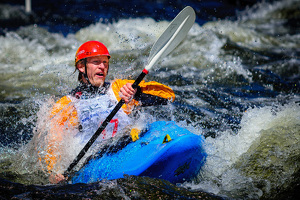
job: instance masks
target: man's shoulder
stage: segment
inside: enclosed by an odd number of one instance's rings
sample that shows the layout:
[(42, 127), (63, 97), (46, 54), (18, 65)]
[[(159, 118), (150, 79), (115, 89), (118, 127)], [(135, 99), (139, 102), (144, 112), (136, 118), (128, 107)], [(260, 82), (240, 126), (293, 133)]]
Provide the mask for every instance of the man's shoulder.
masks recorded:
[(53, 116), (57, 114), (59, 112), (71, 102), (72, 102), (71, 98), (68, 96), (64, 96), (61, 98), (53, 105), (51, 113), (51, 116)]
[(127, 83), (134, 83), (134, 80), (124, 79), (115, 79), (112, 81), (111, 82), (112, 85), (122, 86), (126, 84)]
[(68, 95), (61, 97), (56, 103), (56, 105), (60, 104), (58, 105), (64, 105), (69, 104), (72, 100), (70, 96)]

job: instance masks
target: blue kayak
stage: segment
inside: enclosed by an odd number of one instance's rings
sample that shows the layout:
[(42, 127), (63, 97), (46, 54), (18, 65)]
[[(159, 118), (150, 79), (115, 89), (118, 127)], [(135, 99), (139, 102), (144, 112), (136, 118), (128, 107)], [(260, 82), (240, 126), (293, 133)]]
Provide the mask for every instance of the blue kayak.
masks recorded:
[(125, 174), (129, 175), (146, 176), (154, 178), (158, 178), (167, 180), (173, 183), (181, 183), (189, 180), (198, 174), (206, 159), (206, 154), (203, 148), (204, 136), (196, 135), (185, 129), (175, 124), (175, 122), (158, 121), (151, 124), (146, 132), (136, 141), (130, 143), (118, 151), (111, 153), (107, 153), (89, 160), (86, 165), (76, 172), (72, 179), (72, 183), (89, 183), (99, 181), (105, 179), (111, 180), (112, 179), (123, 178)]

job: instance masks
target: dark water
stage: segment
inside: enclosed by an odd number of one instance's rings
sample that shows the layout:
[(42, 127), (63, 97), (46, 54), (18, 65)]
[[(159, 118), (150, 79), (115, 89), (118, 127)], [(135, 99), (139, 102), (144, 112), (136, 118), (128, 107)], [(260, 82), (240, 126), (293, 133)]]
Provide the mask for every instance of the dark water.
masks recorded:
[[(27, 14), (24, 10), (23, 1), (4, 1), (0, 3), (0, 65), (1, 71), (0, 116), (0, 178), (0, 195), (5, 199), (71, 199), (95, 198), (104, 199), (216, 199), (221, 197), (227, 199), (297, 199), (299, 190), (300, 132), (300, 58), (300, 0), (268, 1), (240, 0), (208, 1), (130, 1), (126, 2), (112, 1), (32, 1), (33, 13)], [(171, 105), (139, 110), (147, 120), (173, 120), (195, 133), (204, 135), (206, 139), (207, 163), (192, 182), (174, 185), (162, 180), (140, 177), (126, 177), (122, 179), (89, 184), (63, 185), (48, 185), (46, 174), (41, 170), (36, 157), (36, 153), (43, 150), (43, 140), (47, 134), (47, 116), (52, 105), (60, 96), (68, 92), (77, 85), (73, 64), (74, 55), (77, 48), (83, 41), (95, 39), (105, 41), (112, 55), (109, 79), (120, 78), (135, 78), (146, 63), (152, 45), (168, 24), (186, 5), (192, 6), (197, 14), (196, 22), (185, 40), (172, 54), (168, 56), (145, 78), (149, 81), (153, 80), (169, 85), (175, 92), (177, 100)], [(77, 155), (70, 155), (65, 162)]]
[[(27, 14), (25, 12), (22, 8), (16, 8), (12, 9), (9, 18), (0, 19), (3, 26), (1, 26), (2, 32), (4, 28), (13, 29), (17, 28), (21, 25), (26, 25), (35, 23), (47, 28), (50, 31), (59, 32), (65, 34), (72, 32), (75, 32), (93, 23), (99, 22), (100, 18), (104, 22), (112, 22), (121, 19), (150, 17), (156, 20), (167, 20), (171, 21), (184, 7), (188, 5), (194, 8), (198, 17), (196, 20), (197, 23), (202, 24), (210, 20), (229, 17), (235, 17), (238, 10), (243, 10), (246, 6), (250, 6), (260, 1), (254, 0), (247, 0), (243, 1), (235, 0), (207, 0), (201, 1), (193, 0), (183, 1), (179, 0), (175, 1), (153, 0), (147, 1), (139, 1), (135, 0), (123, 2), (118, 0), (105, 1), (89, 0), (82, 1), (74, 0), (63, 0), (61, 1), (51, 0), (49, 1), (32, 1), (32, 7), (33, 13)], [(3, 0), (2, 4), (18, 5), (19, 6), (24, 5), (24, 0)]]

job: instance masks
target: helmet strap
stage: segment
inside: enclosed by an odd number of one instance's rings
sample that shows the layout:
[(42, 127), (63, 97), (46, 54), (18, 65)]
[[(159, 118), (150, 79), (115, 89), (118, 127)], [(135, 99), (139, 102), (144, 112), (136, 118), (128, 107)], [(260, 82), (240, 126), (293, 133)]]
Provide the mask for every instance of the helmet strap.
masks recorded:
[(82, 73), (84, 77), (87, 81), (89, 85), (92, 85), (89, 80), (88, 76), (87, 75), (87, 64), (86, 66), (87, 62), (87, 59), (85, 59), (87, 58), (83, 59), (85, 69), (85, 73), (80, 72)]

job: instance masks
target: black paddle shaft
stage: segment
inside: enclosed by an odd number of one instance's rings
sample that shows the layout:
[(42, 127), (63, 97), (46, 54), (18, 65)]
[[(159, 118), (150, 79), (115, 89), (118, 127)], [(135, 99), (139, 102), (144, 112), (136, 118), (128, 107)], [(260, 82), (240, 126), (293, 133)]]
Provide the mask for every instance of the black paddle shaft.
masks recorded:
[[(87, 143), (77, 156), (69, 166), (67, 170), (65, 171), (63, 175), (66, 177), (67, 177), (73, 168), (77, 165), (80, 160), (86, 153), (91, 146), (103, 131), (106, 127), (108, 124), (119, 110), (125, 102), (123, 99), (121, 99), (112, 111), (101, 125)], [(143, 71), (138, 77), (132, 85), (133, 88), (135, 89), (143, 79), (145, 77), (147, 73), (144, 72), (144, 69)]]

